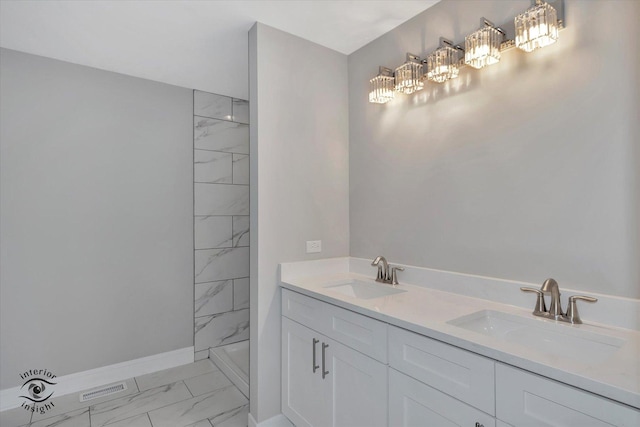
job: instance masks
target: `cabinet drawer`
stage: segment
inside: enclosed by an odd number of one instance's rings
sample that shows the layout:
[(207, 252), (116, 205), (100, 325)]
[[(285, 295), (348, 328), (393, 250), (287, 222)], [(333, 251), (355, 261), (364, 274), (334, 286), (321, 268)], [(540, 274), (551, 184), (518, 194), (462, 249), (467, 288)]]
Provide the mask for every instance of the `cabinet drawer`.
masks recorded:
[(389, 426), (420, 427), (428, 426), (447, 427), (463, 426), (467, 427), (476, 426), (495, 427), (495, 419), (488, 415), (428, 386), (392, 369), (389, 369)]
[(304, 325), (310, 328), (321, 332), (321, 328), (323, 321), (323, 302), (283, 288), (282, 291), (282, 315), (288, 318)]
[(329, 337), (365, 354), (370, 357), (386, 364), (388, 359), (387, 354), (387, 324), (365, 316), (326, 303), (324, 307), (327, 321), (322, 332)]
[(495, 395), (494, 390), (495, 380), (494, 376), (495, 368), (494, 361), (447, 344), (395, 327), (389, 327), (389, 362), (390, 366), (432, 387), (469, 404), (491, 415), (495, 415)]
[(498, 363), (496, 367), (496, 384), (497, 418), (515, 426), (548, 427), (569, 427), (640, 426), (640, 411), (633, 409), (629, 407), (572, 387), (522, 370)]
[(339, 342), (383, 363), (387, 364), (387, 324), (376, 320), (295, 292), (282, 288), (282, 315), (319, 332)]

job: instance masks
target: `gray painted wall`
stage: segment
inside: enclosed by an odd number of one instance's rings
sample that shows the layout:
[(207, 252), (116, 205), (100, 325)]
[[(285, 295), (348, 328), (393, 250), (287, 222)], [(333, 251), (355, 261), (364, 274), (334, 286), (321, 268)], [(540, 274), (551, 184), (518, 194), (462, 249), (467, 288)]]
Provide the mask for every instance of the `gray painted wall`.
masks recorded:
[(459, 79), (440, 85), (430, 82), (422, 93), (400, 97), (383, 106), (367, 103), (368, 83), (380, 64), (394, 68), (403, 62), (406, 51), (423, 56), (436, 48), (440, 35), (458, 42), (478, 27), (481, 16), (502, 25), (531, 4), (530, 0), (505, 1), (445, 0), (349, 56), (350, 176), (350, 210), (351, 256), (370, 258), (382, 253), (395, 262), (474, 274), (541, 283), (546, 277), (555, 277), (561, 286), (635, 298), (640, 297), (640, 157), (639, 92), (640, 62), (638, 51), (640, 3), (629, 1), (604, 2), (566, 1), (566, 26), (556, 44), (528, 55), (516, 49), (505, 53), (500, 63), (482, 70), (462, 69)]
[(0, 389), (19, 385), (19, 373), (31, 368), (46, 368), (59, 376), (186, 347), (193, 346), (193, 206), (192, 91), (186, 89), (3, 49), (0, 63), (1, 237), (0, 278), (1, 330)]
[[(280, 293), (278, 285), (278, 263), (349, 255), (348, 136), (347, 56), (259, 23), (249, 33), (250, 93), (250, 218), (251, 223), (250, 326), (250, 412), (258, 423), (280, 413)], [(322, 254), (305, 254), (306, 240), (322, 240)]]

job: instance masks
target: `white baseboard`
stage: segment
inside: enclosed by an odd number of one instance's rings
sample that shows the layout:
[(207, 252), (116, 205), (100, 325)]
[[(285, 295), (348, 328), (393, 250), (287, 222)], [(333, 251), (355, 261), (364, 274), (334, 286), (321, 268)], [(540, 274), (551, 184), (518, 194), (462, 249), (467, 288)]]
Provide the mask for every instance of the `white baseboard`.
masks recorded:
[(283, 414), (279, 414), (258, 424), (250, 412), (248, 418), (248, 427), (295, 427)]
[[(56, 378), (55, 395), (60, 396), (75, 393), (157, 371), (194, 362), (194, 346), (158, 354), (85, 371), (62, 376)], [(13, 388), (0, 390), (0, 411), (16, 408), (20, 406), (24, 399), (19, 397), (22, 393), (19, 386)]]

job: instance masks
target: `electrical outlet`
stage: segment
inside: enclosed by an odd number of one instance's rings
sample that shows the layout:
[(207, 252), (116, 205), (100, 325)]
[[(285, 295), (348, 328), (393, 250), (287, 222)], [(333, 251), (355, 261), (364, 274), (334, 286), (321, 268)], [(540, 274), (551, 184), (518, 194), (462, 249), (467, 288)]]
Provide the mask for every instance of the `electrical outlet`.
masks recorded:
[(320, 253), (322, 250), (322, 244), (321, 240), (317, 240), (313, 241), (307, 241), (306, 244), (306, 253)]

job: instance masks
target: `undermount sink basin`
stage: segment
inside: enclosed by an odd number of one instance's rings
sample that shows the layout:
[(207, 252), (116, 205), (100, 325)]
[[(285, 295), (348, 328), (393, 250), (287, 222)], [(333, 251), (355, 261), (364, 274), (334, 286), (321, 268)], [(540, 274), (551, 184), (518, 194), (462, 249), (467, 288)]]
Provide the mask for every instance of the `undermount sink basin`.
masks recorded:
[(550, 321), (542, 321), (490, 310), (484, 310), (451, 320), (447, 323), (467, 330), (496, 338), (511, 343), (522, 345), (550, 355), (571, 358), (584, 363), (598, 363), (604, 361), (620, 349), (626, 343), (622, 339), (579, 329), (564, 324), (560, 324)]
[(351, 280), (340, 283), (324, 286), (325, 289), (358, 299), (372, 299), (391, 295), (406, 292), (406, 290), (399, 289), (387, 284), (382, 284), (374, 282), (368, 282), (357, 280)]

